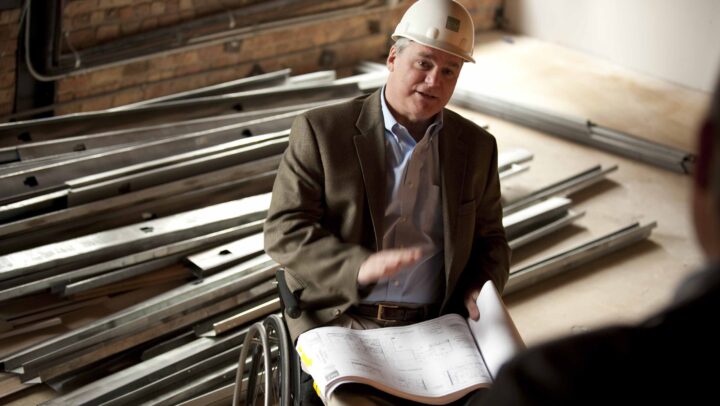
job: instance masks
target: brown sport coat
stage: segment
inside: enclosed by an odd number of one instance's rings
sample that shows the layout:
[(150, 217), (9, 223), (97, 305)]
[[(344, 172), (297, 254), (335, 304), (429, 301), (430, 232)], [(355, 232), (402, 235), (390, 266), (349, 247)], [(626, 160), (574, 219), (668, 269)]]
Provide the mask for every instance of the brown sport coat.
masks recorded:
[[(299, 319), (287, 319), (292, 338), (309, 329), (327, 324), (361, 299), (357, 278), (359, 267), (368, 256), (379, 249), (384, 229), (382, 223), (385, 209), (386, 169), (383, 122), (380, 98), (381, 90), (372, 94), (343, 103), (309, 111), (297, 117), (292, 126), (289, 145), (281, 161), (273, 188), (272, 199), (265, 225), (265, 250), (272, 258), (285, 267), (288, 286), (300, 299), (303, 312)], [(445, 283), (441, 312), (465, 312), (462, 300), (467, 289), (479, 287), (490, 278), (501, 291), (507, 281), (510, 252), (502, 224), (502, 213), (497, 165), (497, 147), (494, 137), (470, 121), (445, 108), (439, 144), (444, 231), (444, 259)]]

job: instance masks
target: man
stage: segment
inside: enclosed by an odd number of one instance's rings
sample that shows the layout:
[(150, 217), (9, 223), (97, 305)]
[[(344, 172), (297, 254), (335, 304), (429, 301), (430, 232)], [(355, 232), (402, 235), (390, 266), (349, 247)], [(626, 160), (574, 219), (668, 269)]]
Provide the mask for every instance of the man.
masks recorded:
[(496, 142), (488, 132), (446, 108), (464, 62), (472, 60), (474, 30), (469, 12), (452, 0), (420, 0), (409, 8), (396, 29), (387, 61), (389, 75), (385, 87), (369, 96), (301, 114), (292, 126), (289, 146), (280, 164), (265, 227), (265, 248), (268, 254), (286, 268), (287, 285), (299, 300), (303, 311), (298, 319), (286, 318), (293, 341), (303, 332), (319, 326), (334, 325), (362, 329), (414, 323), (450, 312), (464, 312), (477, 319), (478, 311), (474, 301), (483, 283), (491, 279), (500, 290), (508, 279), (509, 250), (502, 225)]
[(698, 160), (695, 167), (692, 208), (694, 224), (698, 240), (708, 260), (706, 269), (691, 276), (680, 288), (672, 305), (655, 316), (636, 326), (617, 326), (548, 343), (522, 353), (502, 368), (494, 385), (487, 393), (480, 394), (474, 405), (513, 406), (536, 405), (680, 404), (693, 405), (720, 403), (720, 395), (717, 391), (717, 369), (720, 364), (720, 332), (715, 324), (720, 308), (720, 84), (719, 80), (707, 120), (700, 133)]

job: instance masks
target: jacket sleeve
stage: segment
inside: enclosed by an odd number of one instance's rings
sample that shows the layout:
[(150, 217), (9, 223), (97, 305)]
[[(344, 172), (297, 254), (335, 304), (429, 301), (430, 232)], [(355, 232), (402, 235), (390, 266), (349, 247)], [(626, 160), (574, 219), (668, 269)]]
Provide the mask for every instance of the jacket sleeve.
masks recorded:
[(360, 245), (343, 241), (330, 231), (323, 223), (327, 216), (324, 182), (326, 177), (319, 141), (311, 122), (305, 115), (300, 115), (293, 123), (288, 147), (280, 163), (273, 189), (271, 203), (264, 228), (265, 250), (273, 259), (286, 268), (288, 288), (300, 298), (302, 307), (309, 312), (327, 310), (323, 314), (313, 316), (322, 324), (331, 318), (327, 309), (333, 307), (332, 314), (337, 315), (359, 300), (357, 277), (359, 267), (372, 252)]
[(488, 175), (484, 190), (476, 208), (474, 240), (469, 264), (472, 264), (473, 268), (482, 270), (486, 276), (482, 282), (490, 278), (501, 293), (509, 277), (510, 250), (503, 225), (503, 216), (498, 168), (498, 149), (494, 138), (492, 138), (492, 152), (488, 164)]

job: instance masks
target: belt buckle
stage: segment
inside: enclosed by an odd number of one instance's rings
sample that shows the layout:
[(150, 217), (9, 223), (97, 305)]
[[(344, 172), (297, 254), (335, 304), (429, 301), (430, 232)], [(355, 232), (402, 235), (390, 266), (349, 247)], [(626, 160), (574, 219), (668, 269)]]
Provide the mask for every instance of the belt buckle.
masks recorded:
[(378, 304), (376, 319), (382, 321), (394, 321), (396, 320), (391, 320), (385, 319), (382, 317), (383, 309), (386, 308), (392, 308), (396, 309), (400, 306), (383, 304)]

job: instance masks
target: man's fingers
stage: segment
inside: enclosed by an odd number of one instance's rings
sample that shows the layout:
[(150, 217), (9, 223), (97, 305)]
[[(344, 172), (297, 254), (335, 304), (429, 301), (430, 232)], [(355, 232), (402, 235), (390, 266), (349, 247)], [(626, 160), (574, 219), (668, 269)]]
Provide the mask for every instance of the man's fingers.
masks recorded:
[(466, 295), (465, 300), (465, 305), (468, 312), (469, 318), (476, 321), (479, 319), (479, 310), (476, 303), (478, 295), (479, 295), (479, 291), (473, 290)]
[(473, 301), (470, 301), (466, 302), (466, 307), (468, 311), (469, 318), (476, 321), (479, 319), (479, 310), (475, 302)]
[(358, 277), (358, 282), (362, 284), (372, 283), (382, 278), (391, 276), (397, 273), (403, 268), (413, 264), (421, 258), (423, 252), (418, 248), (408, 248), (406, 249), (396, 249), (380, 251), (372, 255), (362, 264)]
[(400, 266), (405, 266), (410, 265), (414, 263), (421, 258), (421, 250), (416, 248), (410, 249), (405, 249), (399, 252), (398, 263)]

